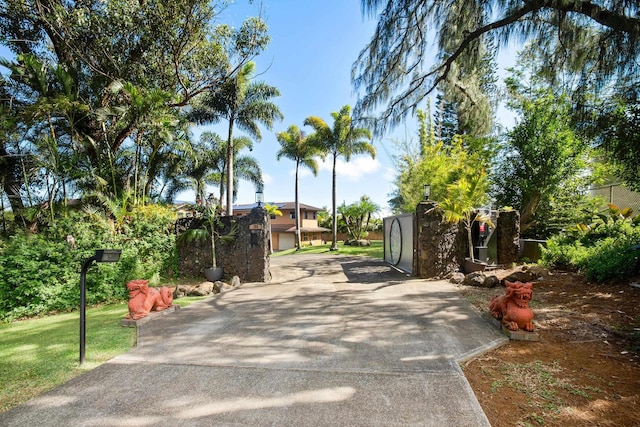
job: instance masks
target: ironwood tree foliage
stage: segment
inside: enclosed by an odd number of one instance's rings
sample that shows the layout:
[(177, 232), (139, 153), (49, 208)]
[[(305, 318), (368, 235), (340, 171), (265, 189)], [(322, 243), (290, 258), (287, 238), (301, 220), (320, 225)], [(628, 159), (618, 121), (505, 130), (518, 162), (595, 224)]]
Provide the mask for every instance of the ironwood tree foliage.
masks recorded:
[[(561, 66), (580, 74), (579, 86), (589, 87), (623, 76), (635, 76), (640, 68), (638, 42), (640, 35), (639, 1), (635, 0), (503, 0), (481, 1), (454, 0), (360, 0), (364, 14), (378, 19), (376, 31), (368, 45), (362, 50), (353, 67), (352, 77), (355, 88), (365, 93), (354, 109), (357, 116), (377, 115), (383, 127), (397, 125), (430, 93), (443, 84), (454, 88), (469, 100), (472, 106), (480, 106), (481, 94), (473, 80), (461, 77), (474, 75), (488, 46), (493, 42), (498, 50), (510, 42), (533, 40), (543, 48), (545, 67), (552, 72)], [(429, 53), (434, 34), (437, 39), (435, 58)]]
[[(257, 18), (250, 18), (237, 29), (218, 23), (219, 13), (228, 3), (223, 0), (109, 0), (66, 1), (62, 0), (8, 0), (0, 3), (0, 42), (16, 56), (1, 63), (11, 72), (3, 79), (3, 87), (10, 100), (0, 112), (4, 130), (14, 118), (13, 131), (20, 125), (23, 136), (16, 140), (2, 139), (0, 146), (9, 158), (38, 154), (34, 148), (45, 138), (72, 162), (74, 170), (55, 169), (63, 181), (117, 195), (127, 187), (136, 187), (130, 182), (132, 175), (147, 176), (148, 180), (139, 184), (141, 200), (150, 195), (152, 178), (167, 173), (168, 163), (156, 163), (171, 156), (161, 154), (166, 145), (185, 137), (181, 110), (202, 94), (216, 90), (265, 47), (269, 40), (264, 22)], [(29, 187), (22, 163), (9, 161), (10, 168), (3, 168), (1, 175), (5, 188), (17, 174), (24, 177), (17, 192), (22, 198)], [(11, 198), (13, 208), (20, 207), (16, 199)]]

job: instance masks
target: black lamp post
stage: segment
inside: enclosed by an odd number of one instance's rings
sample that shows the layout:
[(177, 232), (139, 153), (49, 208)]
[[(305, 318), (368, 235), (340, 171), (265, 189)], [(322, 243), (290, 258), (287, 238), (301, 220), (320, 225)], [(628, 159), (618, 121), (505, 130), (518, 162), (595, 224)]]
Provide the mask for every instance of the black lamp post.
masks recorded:
[(86, 328), (86, 288), (85, 284), (86, 280), (86, 273), (93, 261), (99, 262), (118, 262), (121, 254), (121, 250), (107, 249), (95, 250), (95, 255), (85, 260), (81, 268), (80, 281), (80, 350), (79, 363), (80, 365), (84, 364), (85, 358)]
[(429, 200), (431, 188), (430, 184), (424, 184), (423, 187), (424, 200)]

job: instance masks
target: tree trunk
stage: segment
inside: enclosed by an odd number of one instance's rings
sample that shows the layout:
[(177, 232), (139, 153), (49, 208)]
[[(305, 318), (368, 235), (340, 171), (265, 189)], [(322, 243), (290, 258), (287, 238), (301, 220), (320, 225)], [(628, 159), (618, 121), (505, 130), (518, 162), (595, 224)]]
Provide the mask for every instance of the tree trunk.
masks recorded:
[(227, 209), (227, 215), (233, 215), (233, 194), (234, 190), (233, 185), (233, 159), (234, 155), (233, 140), (233, 130), (234, 120), (232, 116), (229, 120), (229, 126), (227, 148), (227, 160), (226, 158), (227, 166), (227, 172), (226, 179), (227, 183), (226, 187)]
[(336, 194), (337, 190), (336, 181), (336, 171), (337, 151), (333, 155), (333, 165), (332, 188), (332, 214), (333, 220), (332, 229), (333, 235), (332, 240), (332, 244), (329, 251), (338, 251), (337, 240), (337, 215)]
[(297, 159), (296, 163), (295, 180), (295, 223), (296, 231), (295, 229), (296, 239), (296, 245), (297, 251), (301, 249), (300, 223), (300, 216), (299, 193), (299, 178), (298, 174), (299, 168), (299, 162)]
[(15, 214), (19, 214), (24, 207), (24, 205), (20, 193), (20, 189), (22, 182), (19, 162), (17, 157), (10, 155), (3, 146), (0, 146), (0, 168), (1, 172), (0, 177), (3, 183), (3, 189), (7, 196), (12, 210)]

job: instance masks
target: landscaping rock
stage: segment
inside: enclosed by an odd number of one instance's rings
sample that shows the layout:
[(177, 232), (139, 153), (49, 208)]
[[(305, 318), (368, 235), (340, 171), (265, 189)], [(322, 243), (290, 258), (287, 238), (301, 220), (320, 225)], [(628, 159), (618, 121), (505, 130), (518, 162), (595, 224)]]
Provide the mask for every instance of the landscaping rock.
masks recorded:
[(233, 276), (231, 281), (230, 285), (234, 287), (240, 286), (241, 284), (240, 278), (237, 276)]
[(516, 271), (511, 273), (502, 280), (503, 283), (505, 281), (514, 282), (518, 281), (524, 283), (533, 281), (538, 279), (538, 276), (534, 274), (530, 271)]
[(189, 295), (192, 296), (207, 296), (213, 293), (214, 284), (211, 282), (206, 281), (208, 282), (203, 282), (196, 286)]
[(462, 283), (463, 285), (470, 286), (483, 287), (486, 277), (483, 272), (472, 272), (474, 273), (467, 274), (464, 279)]
[(234, 288), (230, 284), (223, 282), (215, 282), (219, 284), (218, 289), (219, 287), (219, 292), (221, 293), (233, 290)]
[(487, 275), (482, 286), (486, 288), (492, 288), (496, 286), (500, 283), (500, 281), (496, 275), (489, 275), (488, 277)]
[(371, 246), (371, 242), (368, 240), (361, 239), (354, 242), (352, 242), (353, 247), (354, 246), (365, 247)]
[(549, 270), (544, 267), (540, 265), (532, 265), (527, 268), (527, 272), (528, 271), (539, 278), (541, 277), (545, 277), (549, 275)]
[(455, 284), (459, 284), (463, 282), (465, 278), (465, 276), (463, 273), (459, 272), (455, 272), (449, 275), (449, 280), (450, 282)]
[(174, 293), (174, 299), (177, 298), (181, 298), (188, 295), (195, 287), (194, 285), (178, 285), (175, 290)]

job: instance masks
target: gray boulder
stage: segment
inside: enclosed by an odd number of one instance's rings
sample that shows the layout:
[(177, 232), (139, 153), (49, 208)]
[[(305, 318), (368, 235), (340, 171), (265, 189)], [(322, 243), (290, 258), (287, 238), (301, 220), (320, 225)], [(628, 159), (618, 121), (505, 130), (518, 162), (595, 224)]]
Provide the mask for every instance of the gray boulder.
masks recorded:
[(486, 276), (485, 281), (484, 279), (483, 287), (488, 288), (492, 288), (496, 286), (500, 283), (500, 281), (496, 275), (488, 275), (490, 276)]
[(479, 272), (473, 272), (469, 274), (466, 275), (462, 283), (463, 285), (470, 286), (483, 287), (486, 277), (484, 273), (477, 271)]
[(451, 274), (450, 275), (449, 280), (451, 283), (458, 284), (463, 283), (465, 276), (462, 272), (455, 272)]

